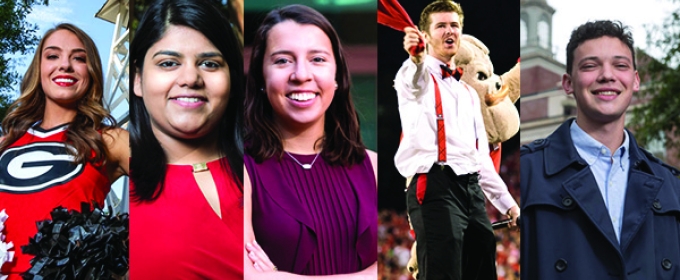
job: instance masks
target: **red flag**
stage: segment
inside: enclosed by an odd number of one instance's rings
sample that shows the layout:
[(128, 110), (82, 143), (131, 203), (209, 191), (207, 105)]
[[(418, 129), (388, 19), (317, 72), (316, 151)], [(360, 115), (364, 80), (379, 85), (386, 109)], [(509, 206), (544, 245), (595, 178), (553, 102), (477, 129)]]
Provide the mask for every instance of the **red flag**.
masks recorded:
[[(417, 29), (415, 25), (409, 17), (407, 13), (399, 3), (397, 0), (379, 0), (378, 7), (378, 23), (379, 23), (399, 31), (403, 31), (405, 27), (413, 27)], [(414, 56), (424, 50), (424, 43), (421, 37), (418, 46), (412, 47), (409, 51), (412, 56)]]

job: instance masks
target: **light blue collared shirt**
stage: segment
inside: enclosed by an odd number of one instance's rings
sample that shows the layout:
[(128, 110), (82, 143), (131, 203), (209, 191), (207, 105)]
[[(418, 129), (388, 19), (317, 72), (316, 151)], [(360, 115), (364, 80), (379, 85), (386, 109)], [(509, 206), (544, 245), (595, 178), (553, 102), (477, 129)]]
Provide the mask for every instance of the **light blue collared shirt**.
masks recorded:
[(570, 127), (571, 137), (578, 154), (586, 161), (589, 166), (591, 171), (595, 178), (610, 216), (617, 240), (620, 242), (620, 235), (623, 219), (623, 214), (630, 162), (629, 147), (629, 137), (627, 132), (623, 131), (624, 135), (624, 139), (622, 145), (613, 153), (604, 145), (590, 136), (577, 125), (575, 120)]

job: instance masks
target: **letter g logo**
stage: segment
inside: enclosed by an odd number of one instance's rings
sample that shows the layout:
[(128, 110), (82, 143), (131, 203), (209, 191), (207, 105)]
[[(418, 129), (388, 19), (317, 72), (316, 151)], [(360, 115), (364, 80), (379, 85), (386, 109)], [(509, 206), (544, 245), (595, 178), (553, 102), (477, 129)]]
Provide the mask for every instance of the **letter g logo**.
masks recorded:
[(63, 143), (53, 142), (42, 142), (40, 143), (34, 143), (19, 147), (14, 147), (6, 150), (0, 157), (0, 192), (25, 193), (29, 193), (39, 191), (69, 181), (78, 175), (83, 171), (83, 164), (73, 164), (73, 156), (69, 155), (67, 149), (74, 150), (74, 148)]

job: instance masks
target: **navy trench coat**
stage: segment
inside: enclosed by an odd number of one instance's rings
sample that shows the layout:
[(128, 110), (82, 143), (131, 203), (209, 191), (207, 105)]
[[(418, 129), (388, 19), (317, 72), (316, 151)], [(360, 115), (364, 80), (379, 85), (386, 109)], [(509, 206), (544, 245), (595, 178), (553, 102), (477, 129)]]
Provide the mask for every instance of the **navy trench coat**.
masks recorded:
[(549, 138), (537, 140), (521, 148), (521, 280), (542, 280), (565, 279), (574, 280), (639, 279), (643, 280), (680, 279), (680, 181), (677, 177), (680, 171), (664, 164), (639, 147), (630, 133), (630, 166), (628, 184), (626, 193), (620, 245), (616, 238), (612, 223), (595, 179), (588, 166), (578, 154), (572, 142), (569, 128), (573, 119), (565, 122)]

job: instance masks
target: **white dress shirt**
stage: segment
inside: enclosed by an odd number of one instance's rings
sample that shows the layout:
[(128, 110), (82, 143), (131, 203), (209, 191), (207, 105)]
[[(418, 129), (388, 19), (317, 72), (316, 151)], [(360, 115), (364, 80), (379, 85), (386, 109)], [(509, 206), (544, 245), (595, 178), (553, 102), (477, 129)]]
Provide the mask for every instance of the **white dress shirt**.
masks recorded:
[(397, 92), (403, 136), (395, 157), (395, 165), (402, 176), (409, 177), (419, 173), (427, 173), (438, 160), (438, 152), (435, 95), (435, 86), (431, 79), (432, 74), (437, 82), (441, 94), (446, 136), (447, 165), (451, 167), (455, 173), (460, 175), (479, 172), (480, 185), (487, 198), (500, 212), (505, 214), (513, 206), (517, 205), (507, 189), (505, 184), (496, 172), (489, 154), (487, 135), (482, 117), (479, 98), (475, 90), (462, 82), (456, 81), (453, 77), (442, 79), (440, 65), (446, 64), (427, 54), (422, 64), (415, 64), (410, 58), (405, 61), (396, 76), (394, 85)]

